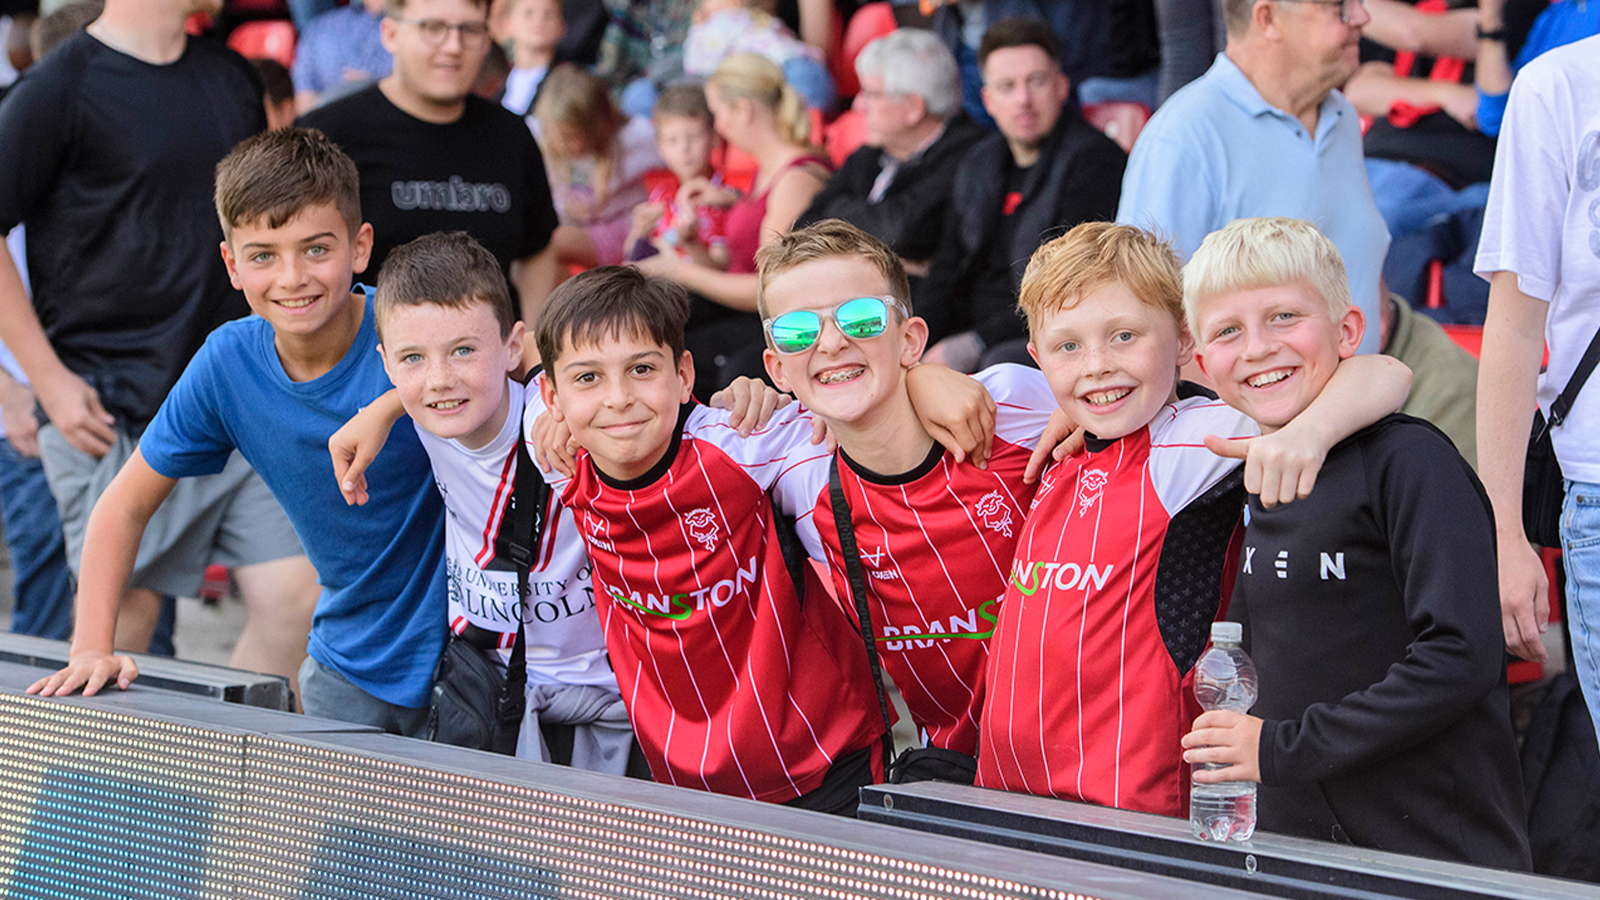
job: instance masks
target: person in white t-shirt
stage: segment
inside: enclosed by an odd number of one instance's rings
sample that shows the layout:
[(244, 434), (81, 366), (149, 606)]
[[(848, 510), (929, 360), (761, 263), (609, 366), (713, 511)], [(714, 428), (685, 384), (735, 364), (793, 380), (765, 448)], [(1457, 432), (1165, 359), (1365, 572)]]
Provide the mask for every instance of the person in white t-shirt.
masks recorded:
[[(1478, 386), (1478, 439), (1480, 474), (1495, 508), (1502, 613), (1508, 651), (1527, 659), (1546, 659), (1541, 639), (1548, 619), (1548, 584), (1541, 562), (1529, 543), (1522, 524), (1522, 493), (1526, 447), (1536, 400), (1545, 412), (1567, 384), (1600, 324), (1600, 72), (1592, 63), (1600, 49), (1600, 37), (1592, 37), (1546, 53), (1525, 67), (1513, 85), (1500, 139), (1475, 271), (1491, 283)], [(1578, 674), (1588, 705), (1600, 726), (1600, 657), (1593, 644), (1600, 635), (1600, 610), (1592, 601), (1600, 581), (1600, 413), (1600, 383), (1592, 379), (1579, 394), (1565, 422), (1552, 431), (1554, 449), (1568, 483), (1560, 537), (1568, 576), (1568, 622)], [(1538, 375), (1544, 346), (1550, 351), (1545, 378)]]

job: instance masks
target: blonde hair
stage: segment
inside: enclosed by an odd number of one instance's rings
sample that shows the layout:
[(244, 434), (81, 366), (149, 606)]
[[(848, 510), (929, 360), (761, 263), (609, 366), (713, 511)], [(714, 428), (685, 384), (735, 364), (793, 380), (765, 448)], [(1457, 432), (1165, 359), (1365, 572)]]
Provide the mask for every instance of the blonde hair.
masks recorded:
[(747, 99), (774, 112), (779, 135), (788, 143), (810, 148), (811, 119), (808, 107), (799, 93), (786, 81), (780, 68), (765, 57), (755, 53), (739, 53), (728, 56), (707, 80), (707, 90), (716, 89), (721, 100), (730, 103), (737, 99)]
[(1325, 299), (1331, 320), (1337, 321), (1352, 304), (1345, 268), (1337, 247), (1311, 222), (1285, 217), (1241, 218), (1206, 237), (1183, 270), (1183, 305), (1192, 332), (1198, 340), (1198, 305), (1201, 300), (1218, 295), (1284, 285), (1304, 280)]
[(1169, 242), (1148, 231), (1133, 226), (1104, 222), (1087, 222), (1042, 245), (1030, 259), (1021, 282), (1018, 305), (1028, 318), (1030, 332), (1036, 332), (1044, 315), (1072, 307), (1097, 288), (1113, 283), (1121, 284), (1141, 302), (1167, 311), (1181, 330), (1184, 322), (1180, 263)]
[[(755, 256), (758, 276), (758, 314), (763, 320), (769, 317), (766, 296), (767, 285), (782, 273), (806, 263), (831, 258), (859, 258), (873, 265), (884, 277), (890, 295), (899, 301), (906, 311), (910, 308), (910, 294), (907, 274), (900, 258), (881, 241), (855, 226), (838, 219), (826, 219), (809, 226), (780, 235), (776, 240), (758, 249)], [(904, 319), (903, 311), (897, 308), (896, 315)]]

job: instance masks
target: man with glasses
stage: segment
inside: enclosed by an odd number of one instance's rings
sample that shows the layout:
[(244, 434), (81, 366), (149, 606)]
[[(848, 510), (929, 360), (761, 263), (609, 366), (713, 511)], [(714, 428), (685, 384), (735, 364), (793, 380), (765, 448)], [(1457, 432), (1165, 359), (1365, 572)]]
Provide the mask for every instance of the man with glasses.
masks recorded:
[(950, 189), (962, 156), (984, 132), (962, 111), (959, 76), (955, 58), (936, 35), (927, 30), (900, 29), (867, 45), (855, 62), (861, 86), (853, 105), (863, 124), (865, 141), (830, 178), (795, 225), (799, 228), (831, 217), (847, 221), (889, 245), (915, 272), (924, 274), (936, 248)]
[[(1185, 260), (1208, 234), (1242, 217), (1285, 216), (1313, 221), (1338, 247), (1348, 270), (1353, 299), (1371, 324), (1377, 322), (1379, 278), (1390, 236), (1374, 202), (1365, 169), (1360, 125), (1355, 108), (1336, 89), (1358, 69), (1361, 29), (1370, 19), (1361, 0), (1222, 0), (1228, 45), (1206, 74), (1174, 95), (1152, 118), (1138, 139), (1124, 178), (1118, 220), (1169, 235)], [(1376, 352), (1379, 329), (1368, 327), (1360, 352)]]
[(490, 45), (487, 0), (390, 0), (379, 34), (394, 60), (393, 72), (372, 86), (306, 114), (298, 124), (322, 130), (354, 160), (360, 173), (362, 211), (376, 234), (367, 278), (374, 278), (389, 250), (426, 233), (466, 230), (497, 258), (519, 296), (522, 316), (530, 324), (556, 280), (557, 268), (549, 240), (557, 221), (539, 148), (522, 119), (470, 92)]

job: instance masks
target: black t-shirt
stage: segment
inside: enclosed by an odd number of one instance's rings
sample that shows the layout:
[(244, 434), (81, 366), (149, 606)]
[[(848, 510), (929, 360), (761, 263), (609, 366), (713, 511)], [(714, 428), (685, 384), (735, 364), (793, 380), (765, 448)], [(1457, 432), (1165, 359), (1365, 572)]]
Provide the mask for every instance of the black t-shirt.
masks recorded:
[(148, 421), (206, 335), (218, 325), (249, 312), (241, 295), (230, 286), (218, 249), (222, 235), (213, 203), (214, 168), (238, 141), (265, 128), (259, 77), (244, 59), (221, 45), (191, 38), (178, 61), (157, 66), (123, 54), (80, 31), (26, 72), (0, 106), (0, 233), (24, 222), (27, 227), (27, 257), (37, 314), (61, 362), (95, 386), (105, 407), (134, 431)]
[(375, 231), (375, 242), (366, 277), (374, 281), (389, 250), (427, 233), (465, 230), (494, 255), (508, 273), (511, 262), (540, 253), (547, 245), (557, 222), (540, 150), (524, 121), (495, 104), (470, 95), (462, 117), (453, 123), (439, 124), (422, 121), (394, 106), (376, 84), (302, 116), (299, 125), (320, 129), (353, 159), (360, 173), (362, 214)]

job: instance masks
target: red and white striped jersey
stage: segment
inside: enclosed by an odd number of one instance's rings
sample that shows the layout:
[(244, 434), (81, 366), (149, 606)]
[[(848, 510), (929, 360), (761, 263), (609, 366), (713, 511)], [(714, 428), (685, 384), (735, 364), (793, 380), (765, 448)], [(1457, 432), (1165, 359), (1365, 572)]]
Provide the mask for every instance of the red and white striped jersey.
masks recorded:
[[(863, 469), (841, 452), (840, 473), (867, 587), (868, 606), (883, 667), (900, 690), (926, 744), (977, 756), (978, 724), (989, 647), (1016, 542), (1035, 489), (1021, 480), (1030, 454), (1057, 403), (1041, 372), (1028, 367), (1004, 364), (977, 375), (998, 404), (996, 433), (987, 469), (956, 463), (951, 455), (936, 443), (924, 463), (908, 473), (886, 477)], [(784, 474), (773, 491), (783, 509), (794, 509), (802, 538), (828, 565), (837, 596), (853, 622), (856, 617), (828, 488), (832, 458), (812, 456)]]
[[(781, 552), (769, 489), (795, 448), (810, 440), (811, 416), (794, 406), (775, 415), (768, 427), (743, 440), (727, 422), (727, 412), (692, 405), (684, 409), (673, 443), (659, 465), (640, 479), (621, 484), (601, 475), (584, 452), (564, 495), (590, 548), (598, 608), (610, 656), (640, 744), (657, 781), (767, 801), (784, 802), (819, 786), (833, 760), (869, 746), (881, 736), (882, 726), (862, 644), (809, 565), (798, 565), (798, 588)], [(529, 428), (543, 406), (530, 398), (526, 420)]]
[[(508, 663), (518, 615), (516, 570), (512, 562), (495, 557), (496, 541), (512, 494), (517, 466), (516, 442), (520, 438), (524, 385), (510, 380), (508, 387), (511, 414), (497, 437), (477, 451), (417, 428), (419, 439), (428, 454), (446, 512), (446, 575), (449, 623), (457, 634), (468, 624), (499, 634), (502, 660)], [(521, 614), (527, 630), (526, 659), (529, 683), (595, 685), (616, 688), (595, 608), (586, 551), (571, 514), (552, 494), (546, 528), (529, 579), (530, 595)]]
[(1221, 602), (1224, 565), (1244, 501), (1237, 461), (1212, 455), (1202, 444), (1205, 434), (1233, 437), (1260, 433), (1254, 422), (1219, 401), (1196, 397), (1163, 408), (1149, 426), (1116, 441), (1092, 444), (1045, 473), (1019, 540), (990, 653), (986, 699), (981, 716), (978, 785), (1171, 815), (1185, 814), (1189, 768), (1181, 762), (1179, 741), (1198, 712), (1191, 693), (1192, 668)]

